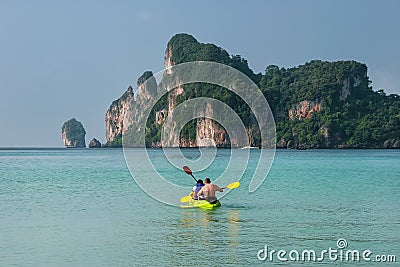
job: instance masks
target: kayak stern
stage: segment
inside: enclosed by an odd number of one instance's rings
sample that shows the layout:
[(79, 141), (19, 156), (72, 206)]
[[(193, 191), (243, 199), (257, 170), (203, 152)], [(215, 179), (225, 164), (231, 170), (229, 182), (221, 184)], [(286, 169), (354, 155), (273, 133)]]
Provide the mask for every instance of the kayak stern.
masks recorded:
[(218, 199), (214, 204), (212, 204), (205, 200), (197, 200), (191, 199), (187, 202), (188, 204), (184, 206), (181, 207), (186, 208), (198, 208), (210, 210), (221, 206), (221, 205)]

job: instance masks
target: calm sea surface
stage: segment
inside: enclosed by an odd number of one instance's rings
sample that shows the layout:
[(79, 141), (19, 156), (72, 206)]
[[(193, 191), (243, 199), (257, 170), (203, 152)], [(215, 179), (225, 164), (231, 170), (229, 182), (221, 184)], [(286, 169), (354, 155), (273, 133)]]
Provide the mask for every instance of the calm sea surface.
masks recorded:
[[(396, 255), (398, 261), (388, 266), (398, 266), (400, 259), (400, 150), (334, 150), (278, 151), (267, 179), (256, 193), (249, 194), (250, 170), (241, 180), (242, 185), (223, 198), (221, 208), (211, 211), (195, 209), (183, 209), (163, 204), (151, 198), (141, 190), (132, 178), (126, 166), (122, 150), (0, 150), (0, 266), (221, 266), (225, 265), (238, 266), (254, 265), (327, 266), (345, 265), (350, 266), (385, 266), (389, 263), (353, 262), (341, 260), (331, 261), (327, 254), (323, 262), (296, 262), (288, 258), (289, 251), (315, 250), (318, 258), (323, 250), (338, 249), (337, 239), (346, 239), (347, 247), (341, 250), (372, 250), (371, 260), (375, 260), (376, 255)], [(162, 150), (150, 150), (150, 156), (155, 164), (159, 163), (178, 185), (193, 185), (193, 179), (181, 171), (164, 164), (162, 158)], [(212, 168), (195, 175), (215, 177), (211, 171), (218, 172), (229, 155), (229, 150), (219, 150)], [(260, 262), (256, 254), (263, 258), (265, 246), (270, 250), (286, 250), (287, 262), (279, 261), (275, 255)], [(184, 155), (196, 158), (198, 150), (185, 150)], [(249, 165), (254, 166), (258, 150), (253, 150)]]

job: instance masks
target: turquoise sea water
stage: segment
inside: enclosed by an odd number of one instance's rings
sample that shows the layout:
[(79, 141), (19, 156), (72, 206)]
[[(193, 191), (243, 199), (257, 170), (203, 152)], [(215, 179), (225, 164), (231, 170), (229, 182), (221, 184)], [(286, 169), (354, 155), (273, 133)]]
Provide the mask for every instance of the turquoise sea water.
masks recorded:
[[(390, 263), (330, 261), (328, 257), (322, 262), (302, 262), (270, 260), (260, 261), (256, 255), (267, 245), (269, 250), (314, 250), (318, 253), (330, 247), (337, 249), (337, 240), (342, 238), (347, 241), (348, 249), (363, 251), (369, 249), (374, 255), (397, 255), (397, 263), (389, 264), (396, 267), (400, 260), (400, 150), (317, 150), (295, 151), (278, 150), (268, 178), (257, 192), (249, 194), (250, 171), (241, 181), (242, 185), (223, 198), (221, 208), (209, 211), (168, 206), (152, 199), (135, 184), (125, 164), (122, 150), (0, 150), (0, 266), (245, 266), (271, 265), (308, 266), (334, 266), (338, 265), (355, 266), (385, 266)], [(170, 168), (162, 163), (162, 150), (151, 150), (149, 154), (155, 164), (160, 160), (160, 164), (177, 184), (192, 185), (194, 180), (178, 169)], [(229, 155), (229, 150), (219, 150), (212, 170), (217, 171)], [(197, 150), (185, 150), (184, 155), (196, 158)], [(212, 176), (207, 170), (195, 175), (199, 177)], [(253, 159), (259, 151), (253, 150), (249, 165), (255, 164)]]

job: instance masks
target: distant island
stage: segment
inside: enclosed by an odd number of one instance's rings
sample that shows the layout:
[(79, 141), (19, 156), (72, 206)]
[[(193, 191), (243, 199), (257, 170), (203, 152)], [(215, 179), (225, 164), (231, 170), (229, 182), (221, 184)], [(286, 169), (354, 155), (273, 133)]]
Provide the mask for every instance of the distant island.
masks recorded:
[[(330, 62), (314, 60), (300, 66), (286, 69), (273, 65), (267, 66), (264, 73), (255, 73), (249, 68), (247, 60), (238, 55), (230, 55), (226, 50), (213, 44), (202, 44), (189, 34), (177, 34), (171, 38), (167, 45), (164, 60), (165, 68), (181, 63), (195, 61), (212, 61), (228, 65), (241, 71), (257, 84), (269, 103), (275, 118), (278, 148), (295, 148), (299, 149), (318, 148), (400, 148), (400, 97), (396, 94), (386, 95), (383, 90), (374, 91), (368, 76), (366, 65), (355, 61), (344, 61)], [(236, 95), (229, 90), (208, 84), (190, 84), (171, 91), (156, 104), (146, 125), (146, 147), (160, 147), (161, 130), (166, 116), (172, 115), (175, 107), (188, 99), (205, 96), (220, 100), (235, 110), (245, 124), (251, 147), (261, 147), (261, 142), (258, 127), (248, 106)], [(143, 83), (153, 75), (152, 71), (147, 71), (138, 79), (136, 87), (145, 93), (142, 97), (135, 94), (131, 85), (120, 98), (112, 102), (106, 113), (106, 143), (102, 147), (122, 147), (122, 135), (135, 131), (135, 118), (140, 117), (140, 106), (146, 106), (146, 98), (152, 97), (152, 88), (143, 88)], [(212, 138), (218, 147), (230, 147), (229, 137), (224, 129), (212, 120), (204, 118), (200, 118), (191, 121), (183, 127), (179, 137), (179, 147), (198, 147), (200, 138)], [(127, 114), (131, 109), (134, 114)]]
[(61, 130), (62, 132), (62, 137), (64, 145), (68, 148), (82, 148), (86, 147), (85, 140), (86, 131), (85, 130), (81, 122), (77, 121), (74, 117), (64, 123)]

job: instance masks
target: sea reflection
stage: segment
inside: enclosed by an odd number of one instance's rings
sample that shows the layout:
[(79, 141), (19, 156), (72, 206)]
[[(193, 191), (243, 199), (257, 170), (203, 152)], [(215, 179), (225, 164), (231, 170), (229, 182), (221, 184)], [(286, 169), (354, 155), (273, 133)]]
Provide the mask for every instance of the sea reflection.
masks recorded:
[(166, 238), (168, 242), (174, 244), (174, 253), (169, 254), (168, 260), (177, 265), (199, 265), (199, 262), (196, 262), (196, 257), (186, 257), (191, 254), (193, 255), (213, 253), (209, 255), (223, 255), (229, 259), (229, 263), (233, 264), (239, 262), (238, 250), (240, 245), (240, 236), (241, 232), (240, 215), (241, 210), (230, 210), (221, 208), (216, 210), (185, 209), (180, 211), (180, 218), (172, 225), (174, 234), (169, 234)]
[(193, 227), (204, 228), (204, 231), (208, 227), (214, 223), (227, 223), (232, 226), (232, 230), (236, 232), (238, 231), (240, 218), (239, 219), (240, 213), (240, 209), (226, 210), (212, 210), (190, 209), (186, 209), (181, 211), (180, 227), (185, 228), (189, 228)]

